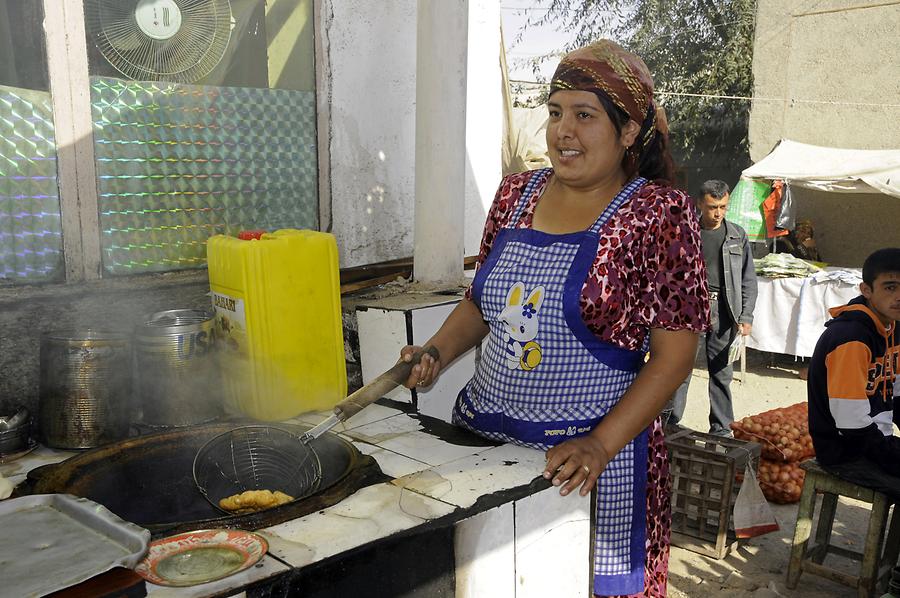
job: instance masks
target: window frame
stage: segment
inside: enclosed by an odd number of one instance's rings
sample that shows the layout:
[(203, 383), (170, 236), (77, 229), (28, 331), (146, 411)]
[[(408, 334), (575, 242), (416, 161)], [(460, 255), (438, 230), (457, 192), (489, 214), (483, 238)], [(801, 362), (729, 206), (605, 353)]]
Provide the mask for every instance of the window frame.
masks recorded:
[(45, 34), (52, 107), (57, 147), (57, 163), (65, 276), (65, 282), (77, 282), (101, 279), (102, 270), (97, 186), (94, 153), (83, 0), (43, 0)]

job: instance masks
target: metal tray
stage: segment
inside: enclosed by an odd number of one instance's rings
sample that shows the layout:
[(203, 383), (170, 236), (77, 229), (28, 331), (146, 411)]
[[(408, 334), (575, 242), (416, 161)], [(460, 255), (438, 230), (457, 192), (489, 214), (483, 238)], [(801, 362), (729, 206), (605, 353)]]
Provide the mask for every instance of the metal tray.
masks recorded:
[(69, 587), (115, 567), (133, 568), (141, 559), (147, 550), (150, 539), (150, 531), (123, 520), (98, 503), (66, 494), (43, 494), (23, 497), (0, 502), (0, 579), (4, 580), (2, 591), (4, 595), (25, 597), (40, 596)]

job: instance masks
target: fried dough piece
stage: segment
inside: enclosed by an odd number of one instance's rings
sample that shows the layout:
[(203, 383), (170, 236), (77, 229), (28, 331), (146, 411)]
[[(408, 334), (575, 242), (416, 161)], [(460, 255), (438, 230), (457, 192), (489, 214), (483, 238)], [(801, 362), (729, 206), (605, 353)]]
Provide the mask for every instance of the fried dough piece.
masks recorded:
[(274, 492), (267, 490), (250, 490), (224, 498), (219, 501), (219, 505), (222, 509), (237, 513), (247, 513), (254, 512), (278, 506), (294, 500), (293, 497), (282, 492), (278, 491)]
[(293, 500), (294, 500), (294, 497), (277, 490), (274, 493), (275, 498), (278, 505), (284, 504)]

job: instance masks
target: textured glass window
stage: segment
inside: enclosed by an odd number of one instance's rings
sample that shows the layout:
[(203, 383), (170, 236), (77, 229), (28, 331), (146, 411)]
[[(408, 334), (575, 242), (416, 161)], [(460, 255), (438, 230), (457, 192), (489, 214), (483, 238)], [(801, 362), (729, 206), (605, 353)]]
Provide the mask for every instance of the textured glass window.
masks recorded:
[(0, 280), (30, 282), (53, 280), (63, 276), (63, 263), (60, 206), (57, 178), (56, 149), (43, 29), (43, 14), (40, 0), (0, 0)]
[(104, 78), (92, 79), (92, 91), (103, 263), (111, 273), (170, 270), (205, 265), (205, 241), (215, 233), (237, 233), (242, 228), (315, 228), (317, 224), (314, 93), (300, 91), (133, 82)]
[(205, 266), (205, 241), (216, 233), (235, 233), (241, 229), (318, 228), (318, 216), (312, 0), (84, 0), (99, 198), (101, 247), (104, 269), (114, 275)]

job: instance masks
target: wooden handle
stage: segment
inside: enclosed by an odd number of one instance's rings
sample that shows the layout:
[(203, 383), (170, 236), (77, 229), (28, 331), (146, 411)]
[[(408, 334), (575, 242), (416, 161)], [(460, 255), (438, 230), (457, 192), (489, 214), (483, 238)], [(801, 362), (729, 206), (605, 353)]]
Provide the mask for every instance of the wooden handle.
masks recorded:
[(401, 360), (396, 365), (350, 395), (334, 408), (334, 412), (342, 422), (348, 419), (370, 404), (388, 393), (408, 379), (414, 366), (418, 364), (426, 352), (436, 360), (441, 359), (438, 350), (431, 345), (414, 353), (412, 359), (408, 362)]

